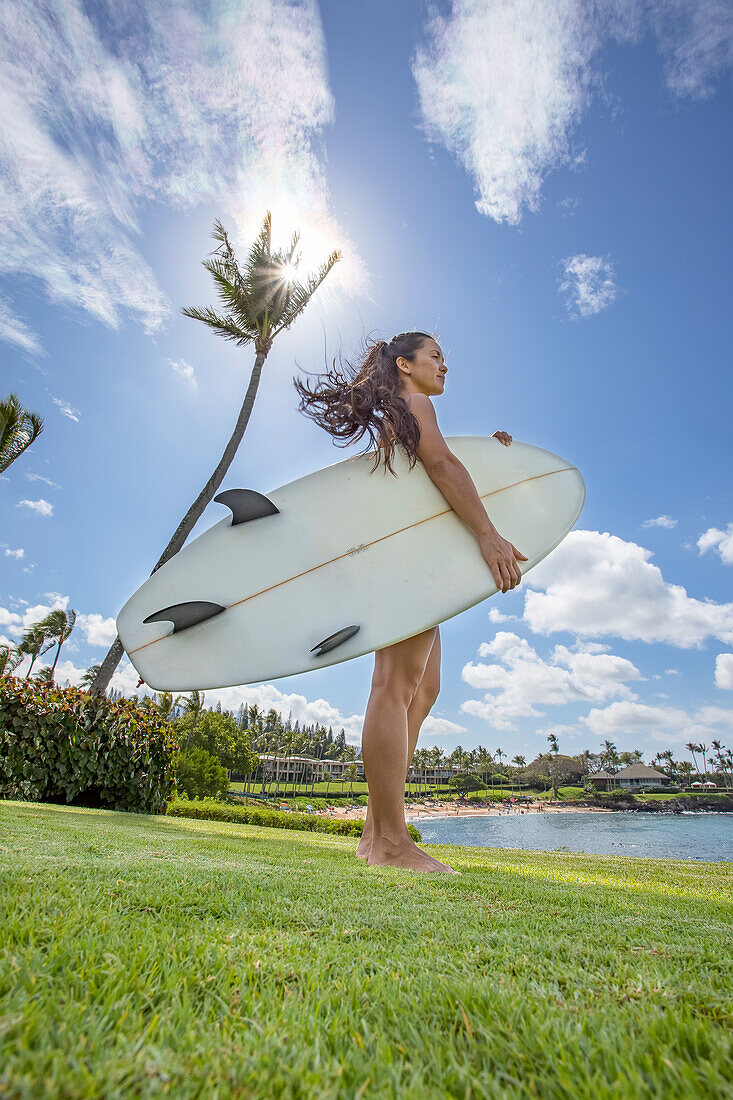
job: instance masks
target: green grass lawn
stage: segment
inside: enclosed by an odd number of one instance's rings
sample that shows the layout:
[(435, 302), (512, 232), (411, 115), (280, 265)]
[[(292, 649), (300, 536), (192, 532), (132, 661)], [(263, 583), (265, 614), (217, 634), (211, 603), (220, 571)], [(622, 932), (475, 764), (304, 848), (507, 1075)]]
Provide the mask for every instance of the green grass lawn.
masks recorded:
[(366, 867), (355, 858), (355, 839), (219, 823), (0, 801), (0, 947), (0, 1097), (171, 1097), (432, 1098), (721, 1098), (733, 1095), (731, 1032), (732, 961), (730, 865), (440, 846), (427, 848), (463, 872), (459, 877)]

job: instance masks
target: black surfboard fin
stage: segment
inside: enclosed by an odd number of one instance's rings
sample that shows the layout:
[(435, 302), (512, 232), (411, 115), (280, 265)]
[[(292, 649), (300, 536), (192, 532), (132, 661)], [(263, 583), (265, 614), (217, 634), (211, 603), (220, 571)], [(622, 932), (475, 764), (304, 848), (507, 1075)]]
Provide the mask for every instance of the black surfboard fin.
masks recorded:
[(162, 621), (171, 621), (174, 628), (172, 632), (174, 634), (207, 620), (223, 612), (227, 609), (218, 603), (203, 601), (190, 601), (167, 607), (150, 615), (143, 620), (145, 624)]
[(360, 629), (360, 625), (352, 625), (341, 629), (341, 630), (329, 636), (312, 648), (310, 652), (316, 656), (320, 656), (342, 644), (357, 633)]
[(279, 513), (279, 509), (265, 496), (253, 490), (243, 489), (230, 489), (217, 495), (214, 500), (231, 509), (233, 518), (231, 522), (233, 526), (266, 516)]

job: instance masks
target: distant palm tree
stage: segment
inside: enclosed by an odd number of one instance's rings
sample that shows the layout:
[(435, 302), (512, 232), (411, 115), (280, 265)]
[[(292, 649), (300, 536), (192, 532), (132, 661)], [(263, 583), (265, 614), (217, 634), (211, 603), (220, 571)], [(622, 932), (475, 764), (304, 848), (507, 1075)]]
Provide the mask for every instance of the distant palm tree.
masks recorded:
[(11, 644), (3, 644), (0, 644), (0, 677), (10, 675), (20, 663), (22, 661), (24, 654)]
[[(522, 755), (517, 755), (511, 760), (517, 770), (526, 768), (526, 758)], [(519, 789), (521, 795), (521, 777), (519, 777)]]
[(703, 780), (705, 781), (707, 778), (708, 767), (707, 766), (707, 756), (708, 746), (702, 743), (697, 745), (697, 749), (701, 754), (703, 758)]
[(80, 686), (88, 688), (91, 686), (99, 672), (100, 664), (93, 664), (83, 673), (80, 679)]
[(700, 746), (695, 743), (690, 742), (685, 744), (685, 747), (692, 757), (693, 764), (695, 772), (699, 775), (700, 774), (698, 765), (695, 754), (696, 752), (700, 751), (701, 746)]
[(36, 623), (27, 629), (20, 643), (17, 648), (21, 654), (31, 656), (31, 661), (26, 675), (26, 679), (30, 679), (31, 673), (35, 662), (38, 657), (49, 650), (54, 644), (53, 640), (48, 641), (46, 632), (40, 623)]
[(189, 746), (200, 715), (204, 707), (205, 693), (197, 690), (194, 690), (186, 696), (182, 697), (184, 714), (193, 714), (193, 723), (187, 739), (187, 747)]
[(44, 628), (48, 638), (57, 644), (56, 652), (51, 669), (50, 683), (54, 683), (55, 671), (62, 645), (70, 636), (75, 626), (76, 614), (74, 610), (65, 611), (57, 608), (53, 610), (42, 620), (40, 625)]
[(53, 674), (51, 666), (46, 666), (44, 665), (39, 668), (34, 675), (33, 678), (34, 682), (45, 684), (49, 686), (53, 686)]
[[(341, 256), (340, 251), (333, 251), (315, 274), (302, 283), (295, 276), (301, 257), (295, 255), (300, 233), (294, 233), (288, 249), (273, 253), (271, 245), (271, 214), (268, 210), (259, 234), (243, 267), (239, 263), (224, 226), (217, 219), (212, 236), (217, 243), (211, 259), (205, 259), (202, 263), (212, 276), (225, 311), (221, 314), (210, 308), (185, 307), (182, 311), (186, 316), (201, 321), (219, 335), (241, 347), (254, 342), (256, 355), (246, 395), (232, 434), (217, 467), (184, 517), (154, 568), (153, 573), (181, 549), (191, 531), (218, 489), (234, 458), (250, 418), (264, 364), (277, 334), (289, 328), (306, 307), (316, 291)], [(118, 636), (105, 658), (92, 688), (94, 694), (104, 693), (124, 651)]]
[(18, 397), (11, 393), (8, 398), (0, 401), (0, 472), (6, 470), (34, 441), (42, 431), (44, 426), (42, 418), (36, 414), (27, 412), (23, 407)]

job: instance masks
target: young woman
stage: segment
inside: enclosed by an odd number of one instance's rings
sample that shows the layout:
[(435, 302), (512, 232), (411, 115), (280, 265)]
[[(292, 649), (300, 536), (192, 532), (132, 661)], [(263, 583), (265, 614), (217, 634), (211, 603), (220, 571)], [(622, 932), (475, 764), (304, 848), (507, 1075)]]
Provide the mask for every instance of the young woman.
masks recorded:
[[(498, 533), (488, 516), (468, 471), (449, 449), (438, 426), (431, 399), (443, 393), (447, 369), (439, 342), (425, 332), (409, 332), (372, 344), (358, 368), (347, 376), (334, 366), (312, 390), (293, 378), (301, 400), (299, 408), (336, 438), (350, 441), (370, 436), (365, 452), (375, 447), (375, 471), (381, 460), (393, 475), (392, 459), (396, 442), (404, 448), (411, 470), (418, 459), (453, 509), (475, 533), (479, 547), (499, 589), (506, 593), (521, 581), (519, 562), (528, 559)], [(404, 813), (404, 793), (406, 776), (422, 724), (438, 697), (440, 682), (440, 637), (438, 625), (414, 636), (376, 651), (373, 677), (363, 725), (362, 752), (369, 792), (366, 822), (356, 853), (371, 865), (392, 865), (425, 872), (457, 873), (420, 849), (409, 836)], [(493, 434), (508, 447), (513, 438), (502, 430)]]

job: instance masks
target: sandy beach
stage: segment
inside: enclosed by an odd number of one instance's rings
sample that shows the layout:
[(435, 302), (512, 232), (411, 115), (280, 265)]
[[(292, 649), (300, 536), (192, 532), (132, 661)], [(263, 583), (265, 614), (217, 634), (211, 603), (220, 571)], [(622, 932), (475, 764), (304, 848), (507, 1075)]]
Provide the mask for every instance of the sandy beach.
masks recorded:
[[(570, 813), (614, 813), (612, 809), (566, 805), (555, 805), (545, 802), (513, 807), (492, 805), (472, 806), (462, 804), (449, 806), (445, 805), (438, 807), (432, 802), (413, 801), (406, 803), (406, 820), (415, 823), (429, 819), (464, 817), (520, 816), (525, 814)], [(325, 812), (331, 817), (349, 820), (365, 819), (366, 807), (351, 808), (334, 807)]]

